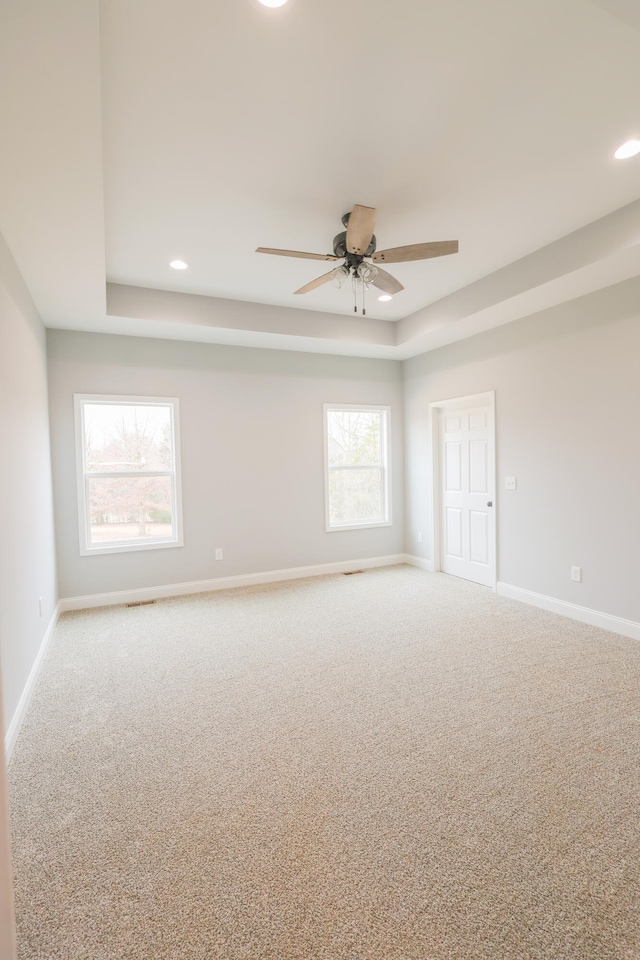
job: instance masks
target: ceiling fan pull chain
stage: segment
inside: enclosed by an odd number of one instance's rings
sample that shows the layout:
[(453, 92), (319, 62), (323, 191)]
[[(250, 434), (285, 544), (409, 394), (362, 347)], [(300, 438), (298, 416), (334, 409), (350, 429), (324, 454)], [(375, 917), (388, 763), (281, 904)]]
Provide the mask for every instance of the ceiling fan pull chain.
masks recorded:
[(362, 285), (363, 291), (362, 289), (363, 294), (362, 301), (362, 315), (364, 316), (366, 315), (365, 302), (365, 296), (367, 284), (363, 281)]
[(356, 279), (354, 274), (352, 274), (352, 286), (354, 298), (354, 313), (358, 314), (357, 313), (357, 290)]

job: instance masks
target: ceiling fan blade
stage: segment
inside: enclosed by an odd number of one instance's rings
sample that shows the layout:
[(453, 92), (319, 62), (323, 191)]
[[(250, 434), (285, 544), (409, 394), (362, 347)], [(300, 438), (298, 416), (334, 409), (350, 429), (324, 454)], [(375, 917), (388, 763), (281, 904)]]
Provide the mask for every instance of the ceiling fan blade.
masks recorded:
[(340, 259), (334, 255), (326, 254), (319, 254), (270, 248), (266, 248), (258, 247), (255, 252), (274, 255), (298, 258), (326, 261), (334, 261)]
[(377, 267), (377, 275), (373, 283), (373, 285), (389, 295), (393, 295), (402, 291), (404, 287), (399, 281), (386, 271), (379, 267)]
[(428, 243), (408, 245), (374, 252), (371, 259), (376, 263), (382, 262), (391, 263), (404, 262), (432, 258), (458, 253), (458, 241), (441, 241)]
[(346, 245), (348, 252), (357, 254), (364, 255), (371, 242), (375, 226), (376, 209), (356, 204), (350, 214), (347, 227)]
[(335, 268), (335, 269), (313, 280), (294, 292), (296, 294), (303, 294), (311, 291), (333, 279), (339, 268)]

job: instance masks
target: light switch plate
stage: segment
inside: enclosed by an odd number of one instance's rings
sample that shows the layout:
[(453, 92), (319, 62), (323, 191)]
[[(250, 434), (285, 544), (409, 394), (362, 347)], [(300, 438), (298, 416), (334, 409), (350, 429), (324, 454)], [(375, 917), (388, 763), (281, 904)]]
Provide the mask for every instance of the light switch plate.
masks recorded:
[(517, 478), (514, 476), (505, 477), (505, 489), (510, 490), (517, 490)]

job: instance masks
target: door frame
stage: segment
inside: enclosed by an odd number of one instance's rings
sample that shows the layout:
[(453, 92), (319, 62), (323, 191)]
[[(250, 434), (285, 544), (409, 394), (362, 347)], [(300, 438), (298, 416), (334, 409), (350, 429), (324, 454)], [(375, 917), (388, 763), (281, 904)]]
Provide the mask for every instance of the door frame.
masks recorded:
[(495, 390), (481, 393), (437, 401), (429, 403), (429, 440), (431, 451), (431, 478), (432, 494), (430, 507), (431, 513), (431, 552), (434, 572), (441, 572), (442, 568), (441, 552), (442, 544), (442, 505), (440, 441), (440, 415), (443, 410), (454, 410), (476, 405), (489, 405), (489, 424), (490, 436), (493, 448), (493, 461), (491, 465), (493, 476), (493, 500), (492, 519), (489, 529), (489, 535), (493, 548), (494, 563), (492, 589), (497, 592), (497, 568), (498, 564), (497, 545), (497, 497), (495, 403)]

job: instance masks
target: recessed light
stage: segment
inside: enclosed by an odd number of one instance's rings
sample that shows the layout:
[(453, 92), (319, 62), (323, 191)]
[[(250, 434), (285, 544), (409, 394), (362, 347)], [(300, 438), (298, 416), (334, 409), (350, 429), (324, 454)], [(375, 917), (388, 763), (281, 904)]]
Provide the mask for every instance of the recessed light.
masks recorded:
[(392, 296), (387, 294), (383, 294), (378, 297), (378, 300), (382, 302), (387, 302), (392, 300)]
[(620, 159), (626, 159), (634, 156), (640, 153), (640, 140), (629, 140), (620, 146), (615, 153), (615, 158)]
[(259, 0), (264, 5), (273, 8), (282, 6), (288, 0)]
[(181, 260), (174, 260), (169, 263), (171, 267), (177, 270), (183, 270), (188, 268), (188, 264)]

